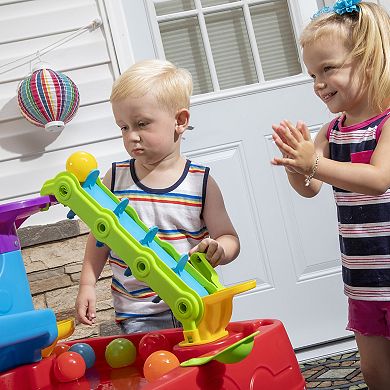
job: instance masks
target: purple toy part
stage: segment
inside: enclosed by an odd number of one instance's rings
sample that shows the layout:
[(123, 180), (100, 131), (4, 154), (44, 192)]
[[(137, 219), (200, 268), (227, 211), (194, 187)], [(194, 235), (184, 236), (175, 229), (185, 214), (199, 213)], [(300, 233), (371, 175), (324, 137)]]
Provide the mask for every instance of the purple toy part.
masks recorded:
[(47, 207), (55, 203), (57, 203), (55, 197), (51, 196), (44, 196), (40, 197), (13, 202), (6, 204), (0, 205), (0, 254), (13, 251), (20, 249), (20, 244), (16, 230), (28, 217), (38, 212), (43, 208)]

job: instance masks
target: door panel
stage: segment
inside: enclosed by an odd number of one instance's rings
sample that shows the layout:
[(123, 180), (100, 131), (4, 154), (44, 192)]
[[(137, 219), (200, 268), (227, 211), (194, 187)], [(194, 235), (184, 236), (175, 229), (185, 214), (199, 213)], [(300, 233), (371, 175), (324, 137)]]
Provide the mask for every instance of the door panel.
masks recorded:
[[(208, 148), (202, 150), (192, 151), (185, 154), (193, 160), (201, 162), (211, 167), (211, 174), (218, 182), (224, 193), (224, 200), (227, 205), (238, 205), (233, 208), (229, 207), (229, 214), (237, 230), (244, 232), (245, 237), (241, 237), (241, 240), (248, 244), (242, 247), (241, 258), (248, 261), (233, 262), (228, 268), (222, 266), (218, 270), (225, 285), (230, 285), (250, 279), (256, 279), (258, 289), (262, 289), (270, 288), (272, 284), (270, 280), (270, 273), (267, 269), (266, 253), (258, 218), (257, 213), (253, 212), (256, 207), (256, 201), (252, 195), (249, 170), (245, 158), (245, 149), (241, 141)], [(225, 174), (229, 171), (229, 175)]]

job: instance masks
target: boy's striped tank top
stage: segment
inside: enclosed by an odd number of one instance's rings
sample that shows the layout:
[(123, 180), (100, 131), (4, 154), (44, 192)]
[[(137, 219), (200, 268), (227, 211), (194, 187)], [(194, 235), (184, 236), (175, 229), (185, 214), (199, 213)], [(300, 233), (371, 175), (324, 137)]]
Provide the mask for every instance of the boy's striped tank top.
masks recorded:
[[(345, 294), (352, 299), (386, 301), (390, 300), (390, 190), (379, 196), (365, 195), (347, 191), (332, 186), (337, 207), (339, 236), (342, 264), (342, 270)], [(330, 159), (337, 161), (368, 164), (377, 145), (384, 124), (390, 117), (390, 110), (361, 123), (343, 127), (344, 116), (337, 118), (330, 123), (327, 134), (330, 150)]]
[[(159, 238), (172, 244), (180, 254), (186, 253), (195, 246), (204, 238), (209, 235), (202, 216), (205, 198), (209, 168), (187, 160), (182, 174), (176, 183), (165, 189), (157, 189), (149, 188), (142, 184), (136, 175), (135, 166), (135, 159), (112, 163), (112, 177), (111, 190), (118, 198), (128, 198), (131, 204), (147, 227), (157, 226), (159, 229), (157, 234)], [(126, 263), (111, 251), (109, 257), (109, 262), (113, 273), (112, 284), (112, 292), (117, 322), (132, 317), (136, 317), (156, 314), (168, 310), (168, 306), (162, 301), (158, 303), (151, 302), (157, 296), (149, 287), (132, 276), (128, 277), (123, 275), (127, 267)]]

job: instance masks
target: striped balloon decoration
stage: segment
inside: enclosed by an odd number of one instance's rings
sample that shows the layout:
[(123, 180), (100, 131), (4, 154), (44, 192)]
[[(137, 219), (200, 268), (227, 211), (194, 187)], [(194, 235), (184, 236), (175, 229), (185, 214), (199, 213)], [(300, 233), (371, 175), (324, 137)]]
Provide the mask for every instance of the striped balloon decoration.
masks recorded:
[(60, 72), (56, 72), (50, 69), (38, 69), (20, 83), (18, 90), (18, 103), (24, 117), (30, 122), (39, 127), (43, 127), (50, 132), (57, 132), (63, 130), (65, 124), (71, 120), (77, 112), (79, 105), (79, 92), (77, 87), (73, 81), (68, 77)]

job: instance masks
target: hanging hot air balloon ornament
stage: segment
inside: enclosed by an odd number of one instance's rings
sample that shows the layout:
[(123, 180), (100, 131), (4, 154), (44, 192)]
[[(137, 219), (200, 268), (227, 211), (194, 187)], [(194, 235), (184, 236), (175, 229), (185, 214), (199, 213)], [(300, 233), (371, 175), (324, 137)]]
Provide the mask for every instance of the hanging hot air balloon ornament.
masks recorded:
[(18, 103), (24, 117), (30, 122), (39, 127), (44, 127), (47, 132), (58, 132), (63, 130), (65, 126), (75, 115), (79, 106), (79, 92), (77, 87), (73, 81), (67, 76), (62, 73), (53, 71), (52, 69), (44, 68), (35, 70), (26, 78), (20, 84), (18, 90)]

